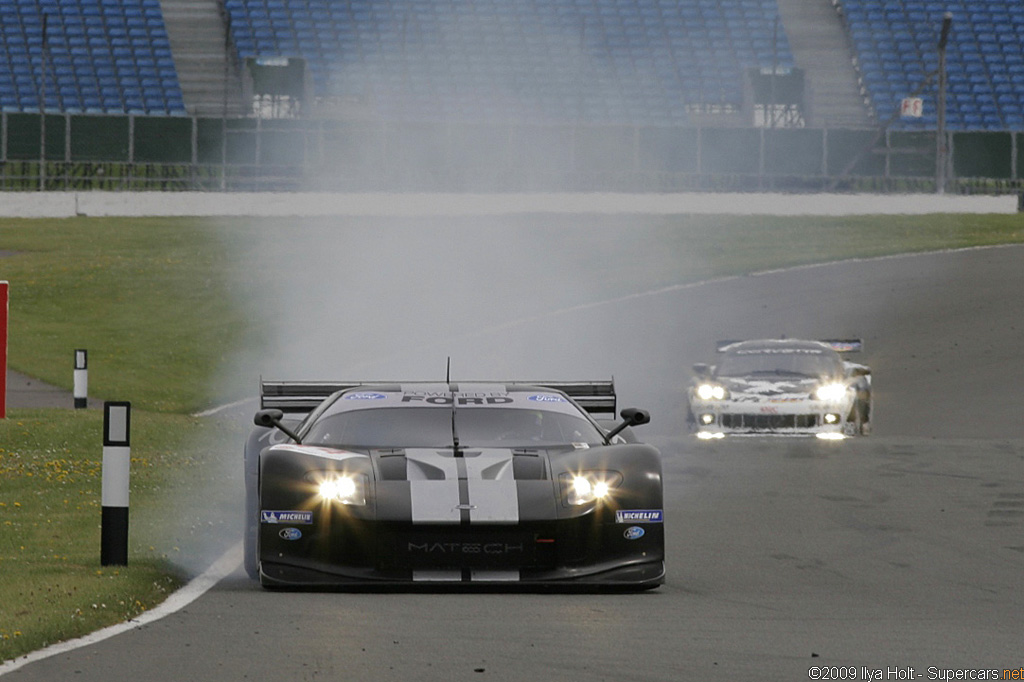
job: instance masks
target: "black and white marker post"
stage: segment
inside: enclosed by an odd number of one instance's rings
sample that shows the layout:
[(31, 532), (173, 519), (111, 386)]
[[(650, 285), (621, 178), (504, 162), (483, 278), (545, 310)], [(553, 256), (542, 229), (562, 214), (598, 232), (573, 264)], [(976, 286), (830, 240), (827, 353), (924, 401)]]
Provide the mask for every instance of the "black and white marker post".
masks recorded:
[(74, 356), (74, 385), (73, 389), (74, 401), (74, 407), (77, 409), (83, 409), (87, 407), (88, 384), (87, 356), (87, 351), (83, 349), (76, 349)]
[(104, 402), (104, 432), (102, 466), (102, 492), (101, 565), (127, 565), (128, 540), (130, 444), (130, 402)]

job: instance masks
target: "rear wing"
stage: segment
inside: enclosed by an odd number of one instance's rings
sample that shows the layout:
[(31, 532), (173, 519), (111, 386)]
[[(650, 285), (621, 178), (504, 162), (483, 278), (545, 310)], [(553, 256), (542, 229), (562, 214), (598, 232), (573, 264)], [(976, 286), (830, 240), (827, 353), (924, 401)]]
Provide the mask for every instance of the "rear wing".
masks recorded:
[[(816, 341), (821, 343), (840, 353), (862, 352), (863, 348), (863, 339), (820, 339)], [(743, 340), (736, 339), (732, 340), (720, 340), (716, 342), (716, 352), (722, 353), (731, 345), (741, 342)]]
[(862, 339), (832, 339), (828, 340), (821, 340), (821, 342), (827, 345), (836, 351), (841, 353), (860, 352), (863, 350), (863, 343)]
[(590, 414), (616, 414), (617, 399), (613, 381), (571, 382), (516, 382), (510, 385), (528, 385), (554, 389), (564, 393)]
[(338, 391), (363, 385), (361, 382), (310, 382), (288, 381), (260, 381), (260, 409), (278, 409), (288, 414), (308, 414), (329, 396)]
[[(308, 414), (327, 398), (338, 391), (365, 386), (400, 385), (396, 382), (332, 382), (260, 381), (260, 409), (279, 409), (290, 415)], [(616, 414), (617, 400), (613, 381), (567, 382), (492, 382), (479, 383), (500, 384), (510, 387), (529, 386), (550, 389), (563, 392), (590, 414)], [(402, 382), (406, 385), (418, 382)]]

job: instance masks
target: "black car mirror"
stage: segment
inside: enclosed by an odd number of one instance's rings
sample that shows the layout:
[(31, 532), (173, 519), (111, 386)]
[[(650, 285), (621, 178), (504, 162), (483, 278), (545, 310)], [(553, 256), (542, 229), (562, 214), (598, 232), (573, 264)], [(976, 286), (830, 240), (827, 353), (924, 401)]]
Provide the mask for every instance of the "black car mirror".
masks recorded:
[(626, 428), (646, 424), (650, 422), (650, 415), (648, 411), (641, 409), (632, 407), (623, 409), (620, 413), (623, 421), (606, 434), (606, 441), (610, 443), (613, 438)]
[(254, 421), (255, 425), (267, 428), (277, 428), (292, 439), (297, 443), (301, 443), (300, 439), (292, 430), (285, 426), (282, 422), (284, 415), (283, 411), (278, 409), (265, 409), (257, 412), (254, 417)]

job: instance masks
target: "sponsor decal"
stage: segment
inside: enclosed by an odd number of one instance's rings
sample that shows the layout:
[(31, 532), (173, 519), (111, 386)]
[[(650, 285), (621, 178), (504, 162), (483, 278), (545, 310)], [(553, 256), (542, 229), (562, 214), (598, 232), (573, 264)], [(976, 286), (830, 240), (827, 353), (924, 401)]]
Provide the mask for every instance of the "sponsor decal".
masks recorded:
[(299, 529), (295, 528), (284, 528), (279, 532), (279, 536), (284, 540), (293, 541), (300, 539), (302, 537), (302, 533)]
[(407, 542), (407, 551), (411, 554), (434, 555), (446, 555), (469, 554), (502, 555), (520, 554), (524, 553), (526, 547), (521, 543), (487, 542)]
[(762, 348), (760, 349), (741, 349), (734, 351), (737, 355), (822, 355), (825, 349), (801, 348)]
[(345, 395), (342, 399), (349, 400), (381, 400), (387, 398), (386, 394), (375, 392), (359, 392)]
[(528, 401), (539, 402), (548, 402), (561, 403), (568, 402), (562, 397), (555, 394), (536, 394), (528, 397)]
[(616, 523), (659, 523), (663, 522), (663, 510), (616, 510)]
[(623, 535), (625, 539), (630, 540), (637, 540), (641, 538), (646, 534), (643, 528), (636, 526), (632, 526), (627, 528)]
[(261, 510), (261, 522), (265, 524), (296, 524), (309, 525), (313, 523), (313, 511), (283, 510), (285, 511)]
[(452, 405), (454, 401), (458, 406), (473, 405), (485, 405), (508, 404), (513, 402), (513, 398), (506, 395), (473, 396), (460, 394), (457, 397), (450, 394), (443, 395), (404, 394), (400, 402), (406, 403), (421, 402), (432, 405)]

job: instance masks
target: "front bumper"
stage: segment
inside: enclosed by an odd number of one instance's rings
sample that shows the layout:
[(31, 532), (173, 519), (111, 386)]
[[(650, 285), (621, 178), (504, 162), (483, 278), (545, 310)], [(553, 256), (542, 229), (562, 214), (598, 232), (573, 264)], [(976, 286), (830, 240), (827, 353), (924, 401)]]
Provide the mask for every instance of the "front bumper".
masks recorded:
[(411, 523), (362, 521), (345, 517), (343, 509), (304, 527), (281, 527), (272, 523), (260, 525), (260, 579), (268, 587), (336, 587), (402, 585), (439, 586), (456, 584), (482, 586), (603, 586), (636, 589), (653, 588), (665, 582), (663, 523), (616, 523), (612, 515), (591, 514), (571, 519), (510, 525), (420, 525)]
[(839, 437), (848, 432), (847, 425), (852, 403), (828, 403), (820, 401), (786, 402), (781, 404), (721, 401), (693, 401), (691, 405), (695, 431), (699, 438), (712, 438), (730, 435), (761, 435)]

